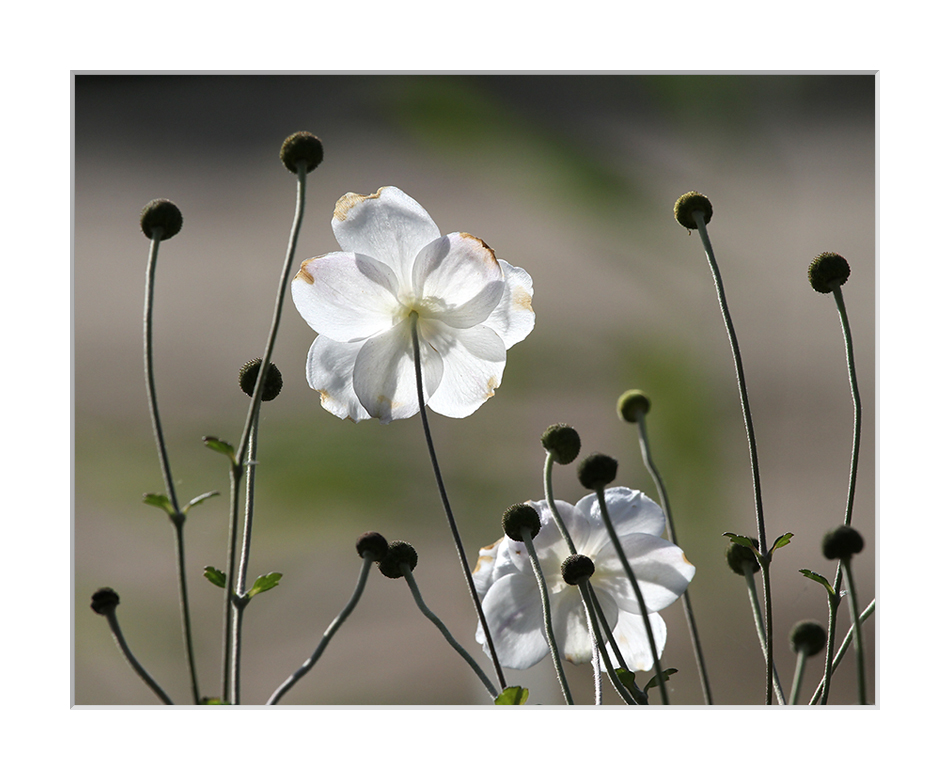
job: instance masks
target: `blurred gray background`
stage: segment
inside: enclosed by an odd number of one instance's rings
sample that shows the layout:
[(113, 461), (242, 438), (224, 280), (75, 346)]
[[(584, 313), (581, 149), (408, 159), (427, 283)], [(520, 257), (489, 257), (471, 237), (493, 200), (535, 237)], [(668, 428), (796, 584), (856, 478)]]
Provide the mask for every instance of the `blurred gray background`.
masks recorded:
[[(656, 495), (640, 459), (636, 430), (616, 418), (615, 401), (626, 388), (641, 387), (654, 402), (648, 421), (654, 455), (670, 493), (680, 544), (698, 570), (690, 589), (717, 704), (762, 704), (765, 674), (743, 579), (726, 569), (724, 531), (755, 535), (752, 487), (731, 355), (699, 236), (687, 234), (671, 217), (676, 197), (694, 188), (710, 196), (715, 211), (710, 230), (743, 353), (758, 442), (768, 534), (795, 533), (773, 564), (777, 665), (787, 692), (795, 663), (786, 639), (795, 621), (828, 617), (823, 588), (798, 574), (800, 568), (835, 574), (820, 552), (821, 536), (844, 519), (853, 414), (835, 301), (809, 288), (807, 264), (822, 250), (842, 253), (853, 268), (844, 292), (852, 324), (865, 417), (854, 522), (867, 542), (855, 564), (861, 605), (875, 596), (875, 84), (873, 76), (497, 75), (75, 76), (74, 453), (74, 704), (156, 704), (117, 652), (105, 623), (87, 607), (92, 591), (108, 584), (120, 593), (119, 618), (132, 649), (176, 702), (187, 703), (190, 689), (181, 641), (172, 529), (162, 512), (141, 502), (142, 493), (163, 491), (146, 402), (140, 342), (147, 242), (138, 225), (140, 209), (156, 196), (173, 199), (184, 213), (184, 230), (162, 246), (157, 273), (154, 326), (158, 398), (179, 497), (184, 500), (213, 489), (223, 494), (192, 510), (185, 531), (201, 691), (220, 695), (222, 592), (202, 578), (204, 566), (225, 567), (227, 461), (202, 445), (202, 435), (238, 440), (249, 400), (237, 388), (237, 369), (263, 351), (294, 208), (295, 180), (276, 156), (284, 137), (303, 128), (323, 138), (326, 161), (309, 177), (307, 209), (295, 262), (337, 249), (329, 223), (341, 195), (395, 184), (424, 205), (444, 233), (460, 229), (477, 235), (535, 279), (536, 329), (509, 352), (502, 388), (468, 419), (430, 418), (448, 489), (472, 565), (479, 549), (500, 537), (500, 515), (511, 503), (542, 498), (540, 434), (553, 422), (574, 424), (587, 452), (604, 451), (620, 460), (619, 483)], [(413, 543), (421, 558), (415, 573), (424, 598), (464, 645), (491, 668), (474, 638), (475, 619), (435, 487), (418, 417), (388, 425), (342, 421), (323, 411), (302, 370), (313, 335), (288, 299), (273, 359), (284, 375), (283, 394), (263, 407), (251, 576), (280, 570), (280, 587), (256, 598), (245, 613), (243, 702), (260, 704), (305, 659), (352, 592), (360, 565), (352, 544), (367, 529)], [(414, 605), (407, 587), (373, 572), (362, 601), (314, 669), (282, 701), (287, 704), (427, 705), (488, 703), (484, 689)], [(670, 682), (674, 704), (701, 704), (702, 697), (681, 605), (663, 612), (670, 630), (663, 665), (680, 669)], [(508, 683), (529, 686), (533, 705), (561, 702), (550, 661), (508, 675)], [(852, 654), (833, 680), (832, 703), (857, 702)], [(585, 494), (571, 465), (554, 472), (557, 496), (573, 502)], [(568, 670), (577, 700), (592, 701), (589, 666)], [(876, 617), (865, 628), (873, 696)], [(809, 666), (803, 695), (810, 698), (820, 674), (817, 657)]]

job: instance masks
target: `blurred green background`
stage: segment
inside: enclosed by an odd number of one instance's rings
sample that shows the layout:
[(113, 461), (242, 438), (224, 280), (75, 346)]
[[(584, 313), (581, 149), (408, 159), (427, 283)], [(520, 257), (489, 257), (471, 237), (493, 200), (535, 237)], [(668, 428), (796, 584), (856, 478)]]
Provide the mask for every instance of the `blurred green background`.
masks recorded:
[[(181, 642), (172, 530), (161, 512), (140, 502), (143, 493), (163, 491), (149, 420), (142, 369), (141, 326), (147, 241), (138, 227), (139, 210), (154, 197), (172, 198), (183, 211), (185, 228), (159, 254), (154, 322), (157, 393), (178, 492), (183, 501), (212, 489), (223, 493), (189, 514), (187, 555), (201, 687), (209, 695), (220, 694), (222, 594), (201, 576), (205, 565), (224, 569), (228, 481), (225, 459), (203, 447), (202, 435), (238, 440), (248, 405), (236, 382), (239, 366), (263, 352), (293, 212), (296, 182), (276, 156), (286, 135), (305, 128), (323, 138), (326, 160), (309, 179), (307, 209), (295, 262), (338, 249), (329, 226), (334, 204), (341, 195), (395, 184), (424, 205), (443, 232), (473, 232), (535, 279), (536, 329), (509, 352), (502, 388), (468, 419), (430, 418), (436, 445), (471, 566), (479, 549), (500, 537), (500, 515), (509, 504), (542, 497), (540, 435), (552, 422), (572, 423), (582, 436), (583, 454), (601, 450), (620, 460), (618, 483), (656, 494), (640, 460), (635, 430), (615, 417), (616, 398), (629, 387), (643, 388), (653, 401), (649, 427), (655, 457), (670, 493), (680, 544), (698, 570), (690, 589), (717, 704), (758, 704), (764, 700), (764, 669), (743, 580), (725, 568), (723, 531), (755, 534), (751, 479), (731, 356), (701, 243), (672, 220), (676, 197), (693, 188), (709, 195), (715, 211), (710, 228), (743, 354), (758, 441), (768, 535), (796, 534), (774, 563), (777, 664), (787, 691), (794, 666), (786, 635), (800, 619), (826, 620), (824, 591), (797, 571), (835, 572), (818, 550), (823, 533), (843, 521), (849, 465), (852, 411), (841, 333), (833, 300), (807, 285), (807, 264), (821, 251), (839, 251), (853, 267), (844, 292), (854, 333), (865, 423), (854, 521), (868, 544), (855, 566), (862, 605), (875, 596), (875, 80), (870, 75), (76, 75), (74, 85), (74, 704), (152, 704), (156, 701), (119, 656), (104, 622), (87, 607), (92, 591), (108, 584), (120, 593), (119, 618), (132, 649), (176, 702), (188, 702), (189, 685)], [(475, 619), (435, 487), (418, 417), (388, 425), (342, 421), (323, 411), (302, 370), (313, 335), (288, 300), (273, 360), (284, 374), (284, 392), (263, 407), (251, 576), (283, 571), (280, 587), (255, 599), (245, 615), (243, 701), (260, 704), (306, 658), (351, 593), (360, 567), (353, 543), (367, 529), (412, 542), (421, 557), (415, 573), (424, 597), (460, 641), (490, 668), (474, 638)], [(283, 700), (284, 704), (485, 704), (484, 689), (414, 605), (406, 585), (373, 572), (362, 601), (317, 665)], [(677, 668), (670, 693), (675, 704), (703, 703), (681, 607), (663, 612), (670, 630), (663, 665)], [(561, 702), (549, 660), (507, 680), (531, 688), (530, 704)], [(832, 702), (856, 702), (855, 672), (849, 658), (834, 679)], [(584, 495), (571, 466), (555, 471), (555, 492), (572, 503)], [(590, 667), (569, 669), (576, 698), (591, 702)], [(866, 627), (873, 693), (875, 620)], [(814, 658), (804, 690), (809, 697), (820, 675)]]

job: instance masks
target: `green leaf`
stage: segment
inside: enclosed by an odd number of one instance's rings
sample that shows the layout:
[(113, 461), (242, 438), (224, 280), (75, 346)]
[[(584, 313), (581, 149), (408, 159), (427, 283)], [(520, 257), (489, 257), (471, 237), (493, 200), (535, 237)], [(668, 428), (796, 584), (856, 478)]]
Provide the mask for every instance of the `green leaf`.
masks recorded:
[(173, 516), (175, 511), (168, 497), (163, 494), (148, 493), (143, 496), (143, 502), (151, 506), (154, 506), (163, 509), (169, 516)]
[[(677, 668), (670, 668), (662, 671), (662, 676), (664, 681), (668, 681), (672, 675), (678, 672)], [(654, 676), (646, 685), (644, 689), (646, 691), (653, 687), (658, 687), (659, 684), (657, 676)]]
[(201, 705), (228, 705), (229, 703), (219, 698), (213, 697), (203, 697), (199, 703)]
[(226, 577), (225, 573), (211, 566), (206, 566), (204, 569), (204, 576), (213, 584), (221, 588), (226, 588)]
[(511, 686), (504, 689), (502, 693), (493, 701), (497, 705), (522, 705), (526, 703), (529, 693), (528, 689), (518, 686)]
[(282, 573), (273, 572), (266, 575), (259, 576), (250, 590), (246, 593), (246, 598), (249, 599), (260, 593), (271, 589), (277, 586), (279, 581), (283, 577)]
[(192, 507), (202, 503), (209, 498), (220, 495), (219, 491), (211, 491), (198, 496), (189, 501), (187, 505), (181, 510), (184, 514)]
[(722, 535), (730, 538), (730, 540), (742, 546), (749, 547), (757, 552), (755, 545), (749, 537), (739, 535), (727, 532)]
[(808, 569), (800, 569), (799, 571), (807, 578), (811, 579), (823, 585), (830, 594), (834, 594), (834, 589), (824, 576)]
[(641, 705), (648, 705), (648, 697), (637, 685), (635, 681), (635, 673), (625, 669), (619, 668), (614, 671), (620, 681), (631, 694), (636, 702)]
[(208, 448), (226, 455), (234, 463), (236, 463), (235, 452), (233, 445), (219, 438), (211, 436), (204, 436), (202, 440)]
[(794, 535), (793, 533), (787, 533), (775, 540), (770, 551), (770, 553), (776, 550), (789, 544), (791, 539)]

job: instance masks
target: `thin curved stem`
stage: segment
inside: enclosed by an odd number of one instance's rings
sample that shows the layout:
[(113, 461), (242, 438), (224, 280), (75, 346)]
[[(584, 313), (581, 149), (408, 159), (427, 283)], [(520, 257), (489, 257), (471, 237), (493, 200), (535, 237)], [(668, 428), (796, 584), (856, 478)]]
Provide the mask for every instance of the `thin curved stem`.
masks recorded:
[(603, 487), (598, 487), (596, 491), (603, 520), (617, 555), (634, 590), (644, 623), (650, 647), (663, 704), (669, 704), (669, 700), (655, 639), (649, 619), (649, 614), (636, 577), (626, 556), (609, 515)]
[(867, 697), (863, 641), (863, 635), (859, 618), (860, 614), (850, 559), (842, 559), (848, 601), (853, 623), (857, 673), (857, 681), (859, 704), (863, 705), (867, 704)]
[(823, 678), (819, 686), (821, 693), (821, 699), (820, 704), (827, 705), (830, 691), (830, 683), (834, 668), (832, 654), (836, 633), (837, 611), (840, 601), (840, 578), (842, 570), (839, 563), (834, 592), (828, 592), (829, 614), (829, 621), (827, 633), (826, 655)]
[(552, 483), (552, 475), (554, 460), (552, 454), (549, 452), (546, 457), (544, 468), (544, 482), (545, 498), (554, 520), (572, 555), (577, 554), (577, 550), (556, 506), (553, 494)]
[(469, 591), (485, 636), (487, 645), (501, 689), (507, 688), (504, 676), (482, 606), (466, 558), (462, 542), (447, 495), (434, 447), (428, 422), (423, 386), (418, 331), (418, 313), (412, 312), (410, 316), (417, 395), (425, 439), (442, 503)]
[(584, 604), (589, 627), (594, 637), (594, 647), (592, 653), (592, 660), (598, 650), (603, 660), (608, 677), (619, 696), (629, 705), (637, 705), (638, 703), (618, 678), (609, 658), (597, 620), (592, 618), (597, 610), (593, 596), (593, 590), (587, 581), (583, 581), (578, 584)]
[[(653, 480), (659, 494), (660, 502), (666, 518), (668, 534), (671, 542), (678, 546), (670, 503), (664, 483), (654, 462), (651, 453), (646, 428), (646, 420), (642, 409), (636, 412), (641, 453), (645, 465)], [(691, 604), (689, 588), (682, 595), (682, 601), (702, 687), (705, 705), (712, 705), (712, 696), (705, 661), (700, 642), (696, 623)]]
[[(852, 640), (855, 630), (855, 625), (853, 624), (846, 635), (834, 658), (830, 668), (832, 673), (835, 671), (840, 664)], [(876, 600), (872, 600), (868, 606), (861, 614), (858, 622), (862, 624), (875, 612)], [(822, 680), (816, 689), (809, 703), (816, 704), (823, 693), (824, 685), (824, 680)], [(826, 698), (821, 703), (826, 703)], [(829, 640), (829, 647), (832, 643)]]
[(854, 411), (852, 452), (845, 520), (845, 525), (851, 525), (857, 474), (862, 422), (862, 407), (857, 382), (852, 336), (840, 284), (835, 284), (832, 289), (835, 298), (845, 342), (850, 384)]
[[(766, 648), (765, 631), (762, 614), (757, 595), (753, 571), (750, 564), (746, 564), (745, 569), (745, 577), (751, 606), (758, 638), (763, 652), (763, 656), (767, 658)], [(780, 682), (773, 661), (772, 678), (773, 688), (780, 704), (786, 703)]]
[(175, 530), (176, 555), (181, 607), (182, 628), (191, 681), (194, 703), (198, 704), (201, 700), (198, 683), (192, 633), (187, 585), (184, 538), (183, 528), (185, 515), (181, 514), (179, 520), (173, 519), (173, 526)]
[(475, 672), (493, 700), (497, 698), (498, 692), (484, 672), (467, 651), (457, 642), (444, 624), (425, 604), (408, 563), (402, 563), (400, 567), (419, 609), (440, 631), (448, 642)]
[(109, 626), (117, 645), (129, 664), (136, 673), (164, 704), (170, 705), (174, 703), (159, 685), (137, 660), (131, 651), (123, 635), (114, 610), (105, 613)]
[(794, 706), (797, 702), (803, 680), (804, 670), (807, 658), (807, 654), (804, 650), (800, 650), (797, 654), (796, 665), (793, 680), (789, 703)]
[[(763, 546), (767, 545), (761, 488), (761, 481), (755, 437), (740, 349), (726, 299), (723, 282), (708, 234), (703, 213), (697, 210), (693, 215), (703, 244), (714, 281), (723, 318), (732, 350), (740, 398), (740, 403), (747, 435), (751, 465), (758, 539)], [(766, 704), (771, 704), (772, 699), (773, 651), (772, 608), (768, 567), (763, 566), (764, 618), (767, 674), (766, 697)]]
[(283, 683), (279, 686), (267, 701), (266, 705), (274, 705), (317, 663), (333, 636), (352, 612), (357, 604), (363, 592), (373, 560), (368, 554), (363, 558), (359, 576), (355, 590), (349, 601), (328, 627), (310, 658)]
[(528, 527), (521, 529), (522, 540), (528, 552), (532, 567), (538, 584), (542, 605), (542, 610), (546, 635), (559, 684), (567, 705), (574, 704), (561, 662), (559, 648), (557, 644), (552, 622), (550, 604), (546, 583)]

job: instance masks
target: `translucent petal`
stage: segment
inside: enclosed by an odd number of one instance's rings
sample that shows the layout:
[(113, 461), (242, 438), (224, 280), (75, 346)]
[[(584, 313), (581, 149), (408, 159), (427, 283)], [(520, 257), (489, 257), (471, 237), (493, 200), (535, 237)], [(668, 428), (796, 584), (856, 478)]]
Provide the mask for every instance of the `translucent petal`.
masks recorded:
[[(511, 669), (527, 669), (542, 660), (549, 652), (544, 632), (542, 607), (536, 581), (533, 577), (514, 572), (503, 577), (492, 585), (482, 603), (483, 609), (501, 665)], [(480, 622), (476, 631), (476, 639), (487, 648), (483, 631)]]
[[(695, 568), (687, 559), (679, 547), (664, 539), (644, 534), (631, 534), (620, 541), (636, 578), (648, 612), (659, 611), (672, 603), (684, 593), (695, 573)], [(595, 560), (595, 572), (591, 579), (591, 583), (611, 593), (622, 610), (640, 614), (640, 608), (634, 591), (620, 560), (614, 553), (613, 549), (605, 547)]]
[(533, 330), (535, 323), (535, 314), (532, 307), (533, 281), (529, 274), (522, 269), (512, 265), (499, 258), (498, 262), (504, 272), (505, 282), (505, 289), (497, 305), (484, 323), (498, 334), (504, 342), (506, 349), (521, 341)]
[(413, 294), (425, 316), (438, 319), (455, 328), (468, 328), (483, 322), (497, 306), (505, 289), (503, 272), (491, 249), (479, 239), (465, 233), (453, 233), (433, 241), (421, 250), (413, 265)]
[[(362, 405), (370, 415), (385, 423), (395, 419), (404, 419), (415, 415), (419, 410), (411, 333), (412, 321), (407, 318), (389, 330), (366, 341), (361, 348), (354, 364), (353, 377), (354, 390)], [(420, 348), (424, 394), (425, 399), (437, 390), (443, 375), (443, 358), (420, 338)]]
[(385, 265), (368, 256), (342, 252), (338, 252), (306, 260), (291, 285), (292, 296), (297, 309), (311, 328), (332, 340), (342, 342), (366, 339), (391, 327), (401, 308), (396, 298), (397, 282), (394, 272)]
[[(642, 492), (625, 487), (614, 487), (605, 490), (605, 497), (610, 519), (619, 539), (631, 534), (662, 535), (665, 530), (666, 520), (661, 508)], [(603, 548), (611, 545), (609, 535), (603, 522), (599, 502), (596, 494), (588, 494), (577, 503), (577, 512), (589, 518), (591, 535), (584, 553), (593, 557)]]
[(506, 352), (500, 337), (487, 327), (480, 325), (465, 329), (456, 329), (433, 320), (420, 320), (420, 334), (425, 342), (441, 356), (444, 368), (440, 383), (427, 403), (433, 411), (449, 417), (460, 418), (469, 416), (494, 394), (495, 389), (500, 385), (506, 360)]
[(412, 265), (420, 250), (442, 234), (429, 215), (417, 202), (396, 187), (382, 187), (373, 195), (358, 195), (350, 192), (337, 202), (331, 225), (340, 247), (345, 251), (364, 254), (377, 259), (392, 268), (400, 282), (400, 289), (408, 291), (410, 287)]
[(345, 343), (335, 342), (323, 336), (318, 336), (311, 346), (308, 356), (306, 370), (307, 380), (310, 386), (320, 394), (321, 403), (324, 408), (340, 418), (360, 421), (370, 417), (359, 401), (353, 389), (353, 367), (363, 342)]
[[(653, 668), (654, 662), (642, 616), (621, 611), (616, 625), (613, 630), (614, 637), (630, 671), (645, 671)], [(661, 657), (664, 649), (667, 635), (666, 623), (658, 613), (650, 613), (649, 619), (657, 649), (657, 653)], [(642, 680), (638, 678), (637, 683), (641, 688), (649, 680), (645, 676)], [(612, 650), (608, 650), (611, 658), (615, 659)]]
[[(552, 596), (552, 621), (555, 635), (562, 658), (576, 664), (585, 663), (591, 661), (592, 651), (590, 634), (586, 614), (579, 588), (575, 586), (570, 586)], [(608, 594), (598, 593), (598, 600), (608, 622), (612, 625), (617, 621), (617, 606)]]

